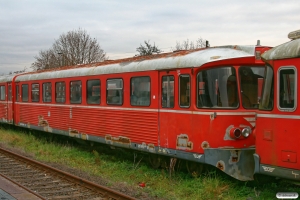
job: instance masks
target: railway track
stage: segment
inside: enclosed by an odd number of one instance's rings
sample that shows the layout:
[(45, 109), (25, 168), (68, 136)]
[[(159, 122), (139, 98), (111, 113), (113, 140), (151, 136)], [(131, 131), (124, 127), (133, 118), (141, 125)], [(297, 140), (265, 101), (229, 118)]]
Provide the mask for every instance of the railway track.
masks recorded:
[(38, 196), (42, 199), (74, 199), (113, 200), (125, 200), (134, 199), (134, 198), (89, 181), (72, 175), (39, 162), (0, 148), (0, 174), (4, 176)]

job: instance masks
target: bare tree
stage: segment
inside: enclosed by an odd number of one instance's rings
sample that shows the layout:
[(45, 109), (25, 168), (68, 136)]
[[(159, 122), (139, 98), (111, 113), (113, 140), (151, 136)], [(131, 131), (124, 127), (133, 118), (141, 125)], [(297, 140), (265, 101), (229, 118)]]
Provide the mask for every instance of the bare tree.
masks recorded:
[(180, 50), (190, 50), (200, 48), (206, 47), (208, 43), (208, 41), (204, 39), (200, 38), (198, 38), (195, 42), (191, 41), (190, 42), (188, 38), (187, 40), (181, 43), (177, 41), (175, 46), (175, 50), (174, 48), (173, 51)]
[(16, 74), (18, 74), (26, 72), (27, 68), (26, 65), (22, 70), (14, 71), (15, 72), (11, 71), (7, 74), (9, 75)]
[(31, 66), (34, 70), (38, 70), (58, 67), (67, 65), (88, 64), (86, 63), (100, 62), (108, 59), (105, 52), (101, 48), (99, 44), (95, 38), (91, 38), (89, 34), (85, 31), (80, 28), (78, 30), (70, 31), (68, 33), (60, 35), (58, 39), (53, 43), (52, 48), (46, 51), (42, 50), (39, 53), (39, 55), (34, 57), (36, 60)]
[(144, 46), (140, 44), (140, 47), (139, 47), (135, 50), (140, 53), (139, 54), (135, 56), (151, 55), (154, 53), (157, 53), (158, 54), (162, 52), (156, 45), (155, 47), (155, 42), (153, 46), (150, 44), (149, 39), (148, 41), (144, 41), (145, 45), (146, 46)]

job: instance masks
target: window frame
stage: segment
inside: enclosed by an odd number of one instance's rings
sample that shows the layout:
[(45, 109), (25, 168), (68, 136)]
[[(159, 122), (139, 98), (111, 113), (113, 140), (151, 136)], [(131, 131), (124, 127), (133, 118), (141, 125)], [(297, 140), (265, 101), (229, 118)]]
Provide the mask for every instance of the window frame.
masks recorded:
[[(297, 106), (297, 68), (294, 66), (288, 65), (290, 66), (282, 66), (278, 68), (277, 75), (277, 106), (278, 110), (282, 111), (283, 112), (292, 112), (296, 110)], [(281, 86), (280, 82), (281, 80), (281, 72), (285, 70), (293, 70), (294, 72), (294, 96), (293, 94), (294, 100), (294, 106), (292, 108), (286, 107), (281, 107), (280, 103), (280, 99), (281, 91), (280, 92)]]
[[(161, 78), (161, 95), (162, 93), (161, 100), (161, 107), (164, 108), (174, 108), (175, 104), (175, 76), (173, 75), (163, 75)], [(164, 77), (167, 77), (167, 82), (168, 86), (171, 86), (170, 82), (172, 81), (168, 78), (171, 77), (173, 78), (173, 85), (173, 89), (172, 91), (167, 89), (166, 95), (167, 99), (166, 102), (166, 106), (164, 106), (164, 102), (163, 98), (164, 92), (164, 86), (163, 88), (164, 84)], [(172, 95), (169, 95), (171, 91), (171, 94), (173, 90), (173, 102), (173, 104), (170, 98)]]
[[(44, 103), (51, 103), (52, 101), (52, 83), (50, 82), (46, 82), (42, 83), (42, 99)], [(45, 91), (45, 89), (44, 85), (45, 85), (48, 84), (50, 85), (50, 88)], [(49, 94), (48, 95), (46, 98), (47, 93), (45, 93), (50, 91), (51, 92), (49, 96)], [(50, 96), (50, 100), (48, 100), (49, 97)]]
[[(40, 100), (40, 84), (38, 83), (32, 83), (31, 86), (31, 101), (34, 102), (39, 102)], [(38, 85), (38, 88), (37, 93), (38, 91), (38, 96), (37, 100), (32, 97), (36, 96), (32, 93), (37, 90), (33, 90), (35, 89), (32, 87), (36, 85)]]
[[(62, 103), (62, 104), (66, 102), (66, 82), (64, 81), (58, 81), (60, 82), (55, 82), (55, 103)], [(57, 91), (57, 86), (60, 87), (64, 87), (65, 88), (61, 91)], [(57, 94), (60, 92), (62, 92), (63, 95), (59, 95), (61, 96), (59, 98)], [(63, 99), (63, 101), (58, 101), (58, 98)], [(57, 85), (59, 84), (61, 85), (59, 86)], [(61, 86), (62, 83), (63, 86)]]
[[(81, 104), (82, 102), (82, 81), (80, 80), (73, 80), (75, 81), (70, 81), (69, 86), (69, 96), (70, 104)], [(77, 94), (81, 94), (80, 95), (78, 98), (78, 100), (71, 99), (75, 97), (72, 97), (73, 93)], [(73, 88), (77, 89), (76, 86), (77, 85), (79, 85), (76, 83), (80, 83), (79, 88), (79, 92), (75, 90), (75, 92), (71, 91), (73, 90)], [(74, 83), (76, 84), (72, 86), (73, 83)]]
[[(99, 79), (88, 79), (86, 82), (86, 103), (89, 105), (97, 105), (101, 104), (101, 80)], [(91, 100), (90, 101), (90, 97), (96, 97), (98, 96), (94, 95), (96, 96), (93, 96), (93, 93), (96, 92), (92, 89), (95, 87), (99, 87), (99, 98), (95, 100), (97, 101)], [(93, 82), (91, 81), (99, 81), (99, 85), (94, 85), (91, 83), (92, 84), (91, 87), (91, 91), (89, 88), (89, 82)]]
[[(180, 74), (178, 77), (178, 95), (179, 93), (178, 98), (178, 104), (180, 108), (189, 108), (191, 105), (191, 78), (190, 74)], [(189, 80), (188, 84), (186, 88), (187, 88), (185, 92), (186, 93), (188, 89), (188, 95), (186, 95), (184, 96), (189, 97), (187, 101), (188, 103), (188, 105), (181, 105), (182, 100), (181, 99), (181, 78), (183, 78), (184, 77), (188, 77), (189, 79)]]
[[(21, 90), (22, 98), (22, 102), (28, 102), (29, 100), (29, 85), (27, 84), (22, 84), (21, 87), (22, 85)], [(25, 93), (24, 89), (25, 85), (27, 88), (27, 100), (25, 99), (24, 101), (24, 95), (25, 97), (24, 93)]]
[[(0, 101), (5, 101), (6, 99), (6, 86), (5, 85), (1, 85), (0, 88)], [(2, 97), (2, 92), (4, 92), (4, 94)], [(4, 88), (4, 91), (2, 91), (2, 88)], [(5, 98), (2, 98), (3, 97)]]
[[(110, 78), (106, 80), (106, 104), (109, 105), (123, 105), (124, 99), (124, 82), (122, 78)], [(112, 102), (114, 97), (118, 97), (117, 96), (113, 96), (111, 102), (109, 102), (109, 97), (108, 99), (109, 95), (108, 96), (110, 90), (111, 91), (112, 91), (115, 90), (120, 93), (121, 90), (121, 96), (119, 93), (119, 102)], [(116, 81), (116, 80), (120, 81), (121, 85), (121, 87), (111, 88), (108, 87), (110, 81), (111, 82)]]
[[(135, 76), (130, 78), (130, 105), (132, 106), (136, 106), (149, 107), (151, 104), (151, 77), (149, 76)], [(134, 92), (136, 88), (136, 87), (134, 84), (135, 79), (139, 79), (143, 80), (140, 78), (144, 78), (144, 79), (148, 78), (148, 82), (144, 81), (139, 83), (147, 83), (149, 87), (149, 91), (143, 90), (138, 89), (140, 90), (137, 92), (144, 92), (140, 94), (142, 94), (146, 92), (149, 92), (148, 97), (144, 95), (140, 96), (139, 94), (135, 94)], [(141, 84), (137, 86), (138, 88), (142, 87)], [(136, 101), (136, 103), (132, 103), (135, 101)], [(147, 105), (147, 101), (149, 102)], [(145, 89), (144, 87), (143, 89)], [(146, 98), (148, 99), (145, 99)]]

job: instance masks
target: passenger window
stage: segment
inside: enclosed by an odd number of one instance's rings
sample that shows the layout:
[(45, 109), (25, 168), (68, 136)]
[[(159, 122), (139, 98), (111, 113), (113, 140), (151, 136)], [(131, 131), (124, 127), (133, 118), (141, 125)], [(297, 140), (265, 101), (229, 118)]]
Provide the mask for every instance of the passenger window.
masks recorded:
[(52, 87), (51, 83), (43, 83), (43, 102), (51, 102), (52, 100)]
[(22, 87), (22, 101), (24, 102), (28, 102), (28, 84), (23, 84)]
[(5, 86), (0, 86), (0, 100), (3, 101), (5, 100)]
[(131, 105), (138, 106), (149, 106), (150, 104), (150, 77), (133, 77), (135, 78), (131, 78), (131, 82), (130, 95), (131, 93), (130, 101)]
[(39, 94), (39, 84), (32, 84), (32, 90), (31, 91), (32, 95), (31, 96), (32, 102), (39, 102), (39, 97), (40, 99)]
[(109, 79), (108, 81), (107, 79), (107, 84), (106, 86), (107, 90), (106, 94), (107, 98), (107, 104), (109, 104), (122, 105), (123, 101), (123, 80), (121, 79)]
[(10, 84), (8, 87), (8, 101), (11, 101), (12, 99), (12, 87)]
[(180, 107), (189, 107), (190, 105), (190, 76), (188, 75), (180, 75), (179, 78), (179, 103)]
[(296, 80), (295, 69), (293, 68), (284, 68), (279, 70), (279, 107), (283, 109), (295, 110), (296, 105), (295, 101), (297, 96), (295, 88), (296, 88)]
[(20, 86), (16, 85), (16, 102), (19, 102), (19, 87)]
[(70, 103), (77, 103), (75, 104), (81, 103), (82, 99), (82, 91), (81, 87), (82, 87), (81, 81), (71, 81), (70, 84)]
[(100, 80), (88, 80), (87, 83), (87, 103), (90, 104), (100, 104)]
[(65, 82), (56, 82), (55, 85), (55, 92), (56, 96), (55, 96), (57, 104), (58, 103), (65, 103), (65, 99), (66, 89), (65, 84), (66, 86)]
[(163, 76), (162, 79), (162, 107), (169, 108), (175, 107), (174, 106), (174, 76)]

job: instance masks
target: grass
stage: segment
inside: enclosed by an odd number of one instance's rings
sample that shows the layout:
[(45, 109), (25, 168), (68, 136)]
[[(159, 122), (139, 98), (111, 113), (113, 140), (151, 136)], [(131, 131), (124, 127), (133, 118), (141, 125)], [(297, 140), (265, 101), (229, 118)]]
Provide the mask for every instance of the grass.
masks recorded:
[[(23, 132), (2, 128), (0, 130), (0, 143), (5, 144), (10, 147), (17, 148), (31, 155), (39, 161), (56, 163), (74, 168), (79, 169), (93, 176), (98, 176), (108, 180), (107, 185), (112, 186), (119, 183), (135, 189), (136, 198), (143, 198), (142, 194), (148, 193), (151, 199), (178, 199), (182, 200), (199, 199), (210, 199), (233, 200), (246, 199), (250, 200), (259, 199), (276, 199), (276, 192), (298, 192), (300, 195), (300, 187), (288, 183), (284, 181), (270, 182), (263, 185), (257, 185), (250, 182), (243, 182), (235, 180), (213, 168), (208, 172), (198, 178), (193, 178), (183, 171), (176, 171), (171, 177), (167, 169), (153, 170), (146, 161), (146, 155), (138, 154), (135, 160), (132, 153), (130, 154), (119, 151), (111, 153), (112, 150), (105, 147), (98, 148), (85, 146), (73, 145), (70, 139), (66, 138), (64, 142), (49, 141), (49, 137), (37, 137), (31, 132)], [(146, 183), (146, 187), (142, 188), (137, 185), (142, 182)]]

